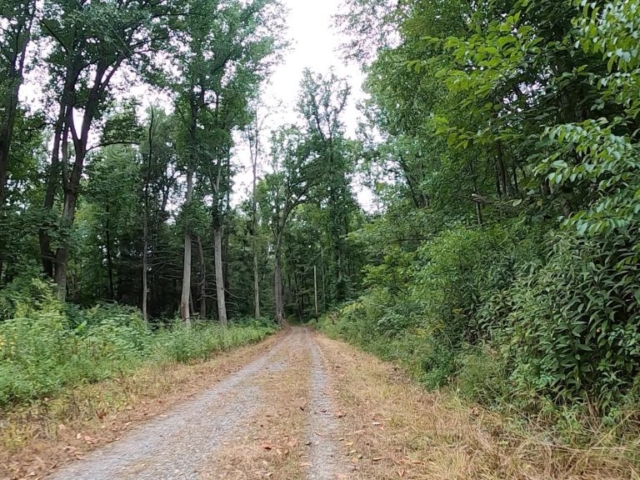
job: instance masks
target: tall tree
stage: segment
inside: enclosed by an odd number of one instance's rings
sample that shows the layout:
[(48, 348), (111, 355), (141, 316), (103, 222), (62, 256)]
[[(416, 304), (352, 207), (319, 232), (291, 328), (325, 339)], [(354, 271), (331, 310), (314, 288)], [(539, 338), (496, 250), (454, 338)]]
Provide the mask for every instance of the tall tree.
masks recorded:
[(19, 92), (24, 80), (24, 76), (28, 47), (30, 43), (36, 14), (36, 1), (2, 0), (0, 4), (0, 143), (0, 207), (4, 206), (6, 181), (10, 150), (19, 103)]
[(262, 147), (261, 138), (264, 133), (265, 122), (268, 118), (267, 114), (263, 114), (264, 106), (258, 96), (251, 106), (252, 112), (252, 119), (245, 131), (245, 135), (249, 147), (252, 175), (251, 212), (252, 251), (253, 257), (253, 273), (254, 305), (254, 319), (260, 318), (260, 281), (259, 256), (258, 248), (259, 240), (258, 212), (257, 197), (258, 173), (259, 164), (262, 154)]
[[(199, 15), (188, 15), (181, 19), (181, 29), (173, 40), (177, 71), (171, 86), (178, 95), (177, 110), (185, 125), (184, 150), (189, 159), (185, 162), (187, 179), (196, 173), (207, 183), (212, 200), (212, 224), (215, 258), (218, 317), (222, 325), (227, 323), (222, 246), (223, 242), (225, 201), (229, 198), (231, 174), (230, 157), (233, 140), (232, 132), (248, 123), (247, 100), (267, 72), (281, 43), (276, 30), (266, 28), (267, 23), (279, 24), (281, 17), (280, 4), (275, 0), (256, 0), (252, 2), (209, 0), (193, 0), (188, 7), (192, 11), (198, 11)], [(190, 287), (190, 233), (185, 231), (185, 264), (183, 282), (183, 302), (188, 302)], [(188, 307), (182, 304), (183, 319), (188, 320)]]
[[(52, 274), (55, 260), (55, 278), (62, 300), (66, 294), (69, 231), (73, 225), (85, 160), (90, 147), (90, 135), (95, 122), (103, 116), (115, 75), (126, 65), (139, 60), (143, 52), (153, 47), (154, 40), (165, 35), (164, 26), (159, 19), (165, 18), (168, 9), (165, 0), (125, 0), (121, 2), (106, 1), (89, 3), (61, 0), (57, 2), (45, 2), (42, 28), (44, 36), (53, 46), (47, 61), (58, 110), (54, 131), (53, 146), (47, 191), (44, 202), (45, 211), (53, 209), (58, 180), (62, 179), (63, 204), (58, 228), (60, 240), (53, 255), (49, 228), (42, 228), (40, 236), (43, 263), (46, 273)], [(72, 164), (69, 165), (69, 146), (72, 146)]]
[(284, 324), (284, 311), (282, 265), (282, 251), (284, 234), (293, 210), (307, 200), (310, 191), (317, 181), (321, 166), (305, 141), (303, 132), (295, 127), (288, 127), (274, 133), (272, 138), (271, 159), (271, 166), (272, 172), (266, 175), (263, 182), (260, 202), (263, 215), (268, 221), (273, 237), (274, 261), (274, 304), (276, 319), (279, 324)]
[(308, 141), (325, 166), (321, 193), (318, 193), (319, 198), (326, 198), (328, 207), (329, 237), (331, 241), (332, 271), (331, 292), (332, 302), (342, 302), (347, 298), (349, 289), (347, 258), (345, 240), (349, 232), (349, 207), (356, 204), (353, 199), (348, 175), (351, 169), (346, 146), (342, 118), (350, 93), (350, 87), (346, 80), (338, 78), (332, 71), (327, 77), (313, 74), (310, 70), (305, 70), (302, 84), (302, 92), (298, 104), (298, 108), (303, 117)]

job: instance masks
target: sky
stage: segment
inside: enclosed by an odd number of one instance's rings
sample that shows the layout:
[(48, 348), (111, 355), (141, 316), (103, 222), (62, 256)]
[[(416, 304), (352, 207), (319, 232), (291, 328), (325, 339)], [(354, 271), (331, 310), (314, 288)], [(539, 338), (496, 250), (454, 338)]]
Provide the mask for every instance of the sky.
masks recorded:
[[(296, 122), (295, 108), (304, 69), (309, 68), (316, 73), (326, 74), (333, 68), (337, 76), (347, 78), (353, 90), (343, 119), (349, 137), (354, 135), (358, 125), (357, 102), (365, 97), (361, 87), (365, 77), (355, 63), (345, 64), (338, 50), (344, 38), (334, 26), (332, 16), (339, 12), (342, 0), (283, 0), (289, 11), (287, 22), (288, 29), (287, 36), (292, 43), (290, 49), (284, 56), (283, 63), (277, 66), (269, 83), (264, 87), (264, 101), (269, 105), (276, 105), (282, 103), (277, 113), (270, 113), (266, 128), (271, 129), (283, 124)], [(235, 179), (236, 185), (234, 203), (248, 196), (248, 190), (251, 184), (251, 178), (249, 154), (245, 147), (239, 145), (235, 151), (236, 163), (244, 167), (245, 172), (240, 172)], [(366, 202), (366, 195), (360, 200)]]
[(362, 96), (361, 84), (364, 78), (356, 64), (345, 65), (338, 51), (343, 39), (340, 33), (333, 25), (332, 16), (339, 12), (341, 0), (284, 0), (285, 5), (289, 8), (288, 22), (288, 36), (292, 41), (291, 51), (286, 54), (283, 64), (276, 68), (270, 84), (266, 89), (266, 96), (283, 100), (287, 110), (291, 113), (295, 107), (303, 70), (308, 68), (317, 73), (327, 73), (333, 67), (338, 76), (349, 78), (353, 91), (349, 107), (345, 119), (349, 133), (353, 134), (357, 125), (357, 115), (355, 104)]

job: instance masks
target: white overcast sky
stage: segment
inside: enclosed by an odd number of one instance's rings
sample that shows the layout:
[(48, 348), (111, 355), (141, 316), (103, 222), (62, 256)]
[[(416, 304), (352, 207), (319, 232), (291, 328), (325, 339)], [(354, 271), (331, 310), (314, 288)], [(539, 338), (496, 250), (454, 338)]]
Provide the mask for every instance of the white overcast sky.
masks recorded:
[(332, 67), (338, 76), (349, 78), (353, 91), (349, 109), (345, 117), (349, 133), (353, 133), (357, 125), (355, 104), (362, 96), (361, 85), (364, 78), (355, 64), (345, 65), (338, 51), (343, 39), (338, 30), (334, 28), (332, 16), (338, 13), (342, 0), (284, 0), (285, 5), (289, 8), (288, 22), (288, 36), (292, 42), (291, 50), (286, 55), (283, 63), (277, 67), (270, 83), (266, 89), (266, 96), (284, 101), (286, 110), (292, 113), (296, 102), (303, 70), (308, 68), (317, 73), (328, 73)]

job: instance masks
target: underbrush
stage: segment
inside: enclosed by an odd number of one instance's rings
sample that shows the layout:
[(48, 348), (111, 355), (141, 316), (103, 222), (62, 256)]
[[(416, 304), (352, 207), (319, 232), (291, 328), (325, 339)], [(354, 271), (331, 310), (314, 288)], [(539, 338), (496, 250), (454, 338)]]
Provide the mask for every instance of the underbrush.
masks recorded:
[[(35, 279), (31, 287), (35, 293), (28, 301), (16, 303), (11, 310), (12, 318), (0, 322), (0, 406), (23, 403), (41, 397), (54, 395), (65, 388), (84, 383), (93, 383), (132, 372), (147, 363), (170, 362), (185, 363), (208, 359), (217, 353), (243, 345), (260, 341), (276, 329), (267, 323), (244, 322), (232, 323), (226, 328), (210, 323), (193, 324), (189, 329), (180, 322), (154, 329), (143, 320), (137, 310), (114, 305), (97, 306), (89, 310), (77, 310), (61, 304), (55, 297), (48, 285)], [(9, 301), (2, 299), (0, 305), (11, 305)]]
[(339, 337), (385, 359), (400, 362), (413, 377), (430, 389), (444, 388), (469, 402), (502, 412), (525, 430), (536, 430), (565, 445), (618, 445), (626, 442), (637, 443), (640, 376), (640, 267), (636, 257), (640, 236), (635, 229), (606, 237), (588, 238), (571, 233), (507, 223), (482, 230), (454, 228), (410, 251), (388, 251), (382, 263), (367, 270), (368, 291), (357, 300), (324, 317), (321, 328), (332, 337)]

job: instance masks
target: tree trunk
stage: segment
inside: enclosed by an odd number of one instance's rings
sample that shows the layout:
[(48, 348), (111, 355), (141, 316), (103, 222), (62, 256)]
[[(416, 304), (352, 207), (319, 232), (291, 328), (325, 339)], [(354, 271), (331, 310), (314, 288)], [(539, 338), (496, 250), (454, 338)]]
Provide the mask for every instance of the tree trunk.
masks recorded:
[(69, 133), (73, 128), (73, 112), (70, 107), (66, 109), (67, 114), (61, 138), (62, 160), (61, 165), (62, 171), (64, 198), (63, 209), (59, 227), (59, 231), (63, 240), (55, 255), (55, 273), (54, 280), (58, 287), (59, 298), (62, 302), (66, 301), (67, 283), (68, 237), (74, 221), (82, 170), (85, 154), (86, 139), (85, 135), (78, 141), (74, 141), (75, 156), (74, 163), (70, 178), (67, 178), (68, 154), (69, 150), (68, 141)]
[(15, 28), (17, 32), (15, 39), (15, 49), (12, 53), (9, 69), (5, 80), (7, 88), (3, 104), (4, 113), (0, 127), (0, 207), (4, 205), (7, 171), (8, 171), (9, 155), (19, 101), (19, 93), (22, 83), (27, 50), (28, 45), (31, 39), (31, 32), (34, 16), (35, 2), (31, 0), (24, 3), (23, 15), (19, 17)]
[(225, 288), (222, 258), (222, 242), (223, 228), (220, 226), (215, 226), (213, 230), (214, 240), (214, 256), (215, 266), (216, 288), (216, 292), (219, 322), (225, 327), (227, 324), (227, 318), (225, 294)]
[(146, 213), (144, 218), (143, 233), (144, 238), (143, 241), (142, 278), (142, 312), (144, 320), (148, 322), (148, 275), (149, 265), (147, 252), (148, 250), (148, 221)]
[(502, 192), (507, 196), (512, 196), (512, 188), (509, 173), (505, 164), (504, 159), (504, 154), (502, 144), (499, 140), (497, 143), (497, 161), (499, 180), (501, 184), (502, 188)]
[[(55, 282), (58, 287), (58, 294), (59, 298), (62, 302), (66, 301), (67, 285), (67, 275), (68, 249), (67, 245), (63, 243), (63, 245), (57, 249), (55, 259), (56, 263), (55, 276)], [(62, 229), (64, 231), (71, 228), (73, 224), (76, 204), (77, 200), (77, 192), (70, 190), (65, 193), (65, 199), (61, 223)]]
[(143, 246), (142, 269), (142, 312), (144, 320), (148, 322), (148, 279), (149, 261), (148, 257), (149, 241), (149, 205), (150, 201), (149, 194), (149, 190), (151, 179), (151, 170), (153, 159), (153, 135), (155, 115), (154, 110), (151, 109), (150, 121), (148, 135), (149, 149), (147, 159), (147, 168), (144, 187), (144, 202), (143, 225)]
[[(67, 105), (63, 100), (60, 105), (58, 116), (55, 127), (51, 162), (48, 173), (47, 184), (43, 206), (46, 213), (51, 212), (54, 206), (55, 196), (59, 180), (60, 170), (60, 146), (68, 128), (66, 124), (67, 113)], [(51, 238), (47, 230), (47, 226), (52, 227), (48, 220), (39, 230), (39, 243), (44, 273), (50, 278), (54, 278), (54, 254), (51, 248)]]
[(200, 265), (200, 274), (199, 297), (200, 306), (199, 309), (200, 319), (202, 320), (206, 319), (207, 312), (206, 299), (206, 268), (204, 252), (202, 242), (200, 236), (197, 236), (197, 242), (199, 255)]
[(259, 280), (258, 260), (257, 239), (258, 232), (257, 231), (258, 226), (257, 221), (257, 202), (256, 198), (257, 188), (257, 174), (258, 138), (259, 132), (256, 132), (256, 150), (253, 162), (253, 177), (252, 200), (252, 226), (253, 232), (252, 245), (253, 251), (254, 297), (254, 318), (256, 319), (260, 318), (260, 303)]
[(188, 325), (190, 325), (190, 310), (189, 306), (190, 300), (191, 276), (191, 257), (192, 241), (189, 220), (189, 209), (191, 204), (193, 191), (193, 173), (190, 169), (187, 173), (187, 188), (185, 204), (186, 215), (185, 220), (184, 249), (183, 274), (183, 278), (180, 309), (182, 320)]
[[(84, 164), (86, 158), (87, 148), (92, 121), (96, 118), (102, 95), (116, 69), (116, 67), (107, 75), (108, 64), (99, 62), (96, 67), (95, 78), (88, 94), (83, 116), (81, 129), (79, 134), (75, 128), (73, 110), (70, 105), (65, 90), (61, 104), (67, 105), (65, 121), (62, 138), (62, 165), (64, 196), (64, 204), (61, 222), (61, 233), (63, 237), (67, 236), (74, 222), (75, 212)], [(55, 279), (58, 286), (60, 299), (64, 301), (66, 297), (66, 279), (68, 256), (68, 246), (64, 240), (56, 253), (56, 266)], [(69, 133), (71, 134), (74, 148), (74, 164), (69, 173), (67, 170), (67, 154), (68, 148), (67, 144)], [(76, 77), (71, 84), (70, 94), (75, 94)]]
[(257, 250), (255, 246), (256, 241), (254, 240), (253, 265), (254, 269), (254, 319), (260, 319), (260, 301), (259, 280), (258, 259)]
[(114, 281), (113, 265), (111, 243), (110, 229), (110, 225), (108, 217), (109, 215), (109, 207), (106, 208), (107, 217), (106, 230), (105, 234), (106, 252), (106, 257), (108, 273), (109, 286), (109, 290), (110, 300), (115, 300)]
[(284, 324), (284, 313), (282, 285), (281, 264), (281, 255), (279, 241), (276, 245), (274, 276), (274, 299), (276, 320), (280, 326)]
[(317, 268), (315, 264), (314, 265), (314, 295), (315, 315), (316, 319), (318, 316), (318, 293), (317, 272)]

